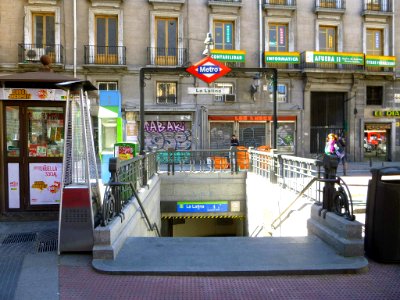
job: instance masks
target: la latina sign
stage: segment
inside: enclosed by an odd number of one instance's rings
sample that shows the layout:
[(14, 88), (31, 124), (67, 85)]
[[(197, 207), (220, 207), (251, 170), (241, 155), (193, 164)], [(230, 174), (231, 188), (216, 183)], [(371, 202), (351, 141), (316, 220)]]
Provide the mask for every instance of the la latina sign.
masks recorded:
[(231, 71), (231, 69), (218, 61), (210, 57), (206, 57), (195, 64), (185, 70), (190, 73), (205, 82), (210, 83), (221, 77), (225, 75)]

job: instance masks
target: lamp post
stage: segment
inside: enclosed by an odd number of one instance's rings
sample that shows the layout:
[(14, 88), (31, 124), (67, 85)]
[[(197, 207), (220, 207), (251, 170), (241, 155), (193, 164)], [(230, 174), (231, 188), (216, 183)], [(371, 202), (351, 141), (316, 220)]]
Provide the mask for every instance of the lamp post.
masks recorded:
[(208, 32), (210, 33), (207, 33), (207, 36), (204, 42), (205, 45), (205, 49), (202, 54), (205, 56), (210, 56), (211, 54), (212, 45), (214, 44), (214, 41), (212, 37), (212, 33)]

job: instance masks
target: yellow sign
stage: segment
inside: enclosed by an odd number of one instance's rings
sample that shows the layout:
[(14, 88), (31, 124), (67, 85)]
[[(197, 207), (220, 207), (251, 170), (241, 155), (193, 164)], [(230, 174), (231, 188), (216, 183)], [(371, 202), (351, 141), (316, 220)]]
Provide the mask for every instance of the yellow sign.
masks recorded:
[(8, 95), (8, 99), (21, 99), (30, 100), (32, 98), (32, 94), (28, 93), (25, 89), (12, 89), (11, 93)]

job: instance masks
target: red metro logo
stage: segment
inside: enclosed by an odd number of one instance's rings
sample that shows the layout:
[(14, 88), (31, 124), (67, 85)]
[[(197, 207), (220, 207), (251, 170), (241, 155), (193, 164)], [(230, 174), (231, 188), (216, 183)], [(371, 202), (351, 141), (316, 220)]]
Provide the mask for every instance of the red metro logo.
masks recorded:
[(208, 84), (223, 76), (231, 71), (231, 69), (218, 61), (210, 57), (206, 57), (190, 67), (185, 70)]

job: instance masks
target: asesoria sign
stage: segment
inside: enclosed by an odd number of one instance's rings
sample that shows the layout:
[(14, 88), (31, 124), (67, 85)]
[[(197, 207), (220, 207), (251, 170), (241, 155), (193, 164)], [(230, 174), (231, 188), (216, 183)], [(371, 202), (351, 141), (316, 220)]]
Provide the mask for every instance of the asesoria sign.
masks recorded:
[(210, 83), (230, 72), (231, 70), (230, 68), (210, 57), (206, 57), (200, 61), (185, 70), (188, 72), (207, 83)]

